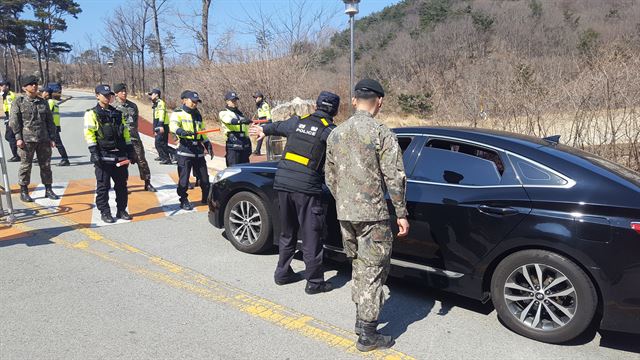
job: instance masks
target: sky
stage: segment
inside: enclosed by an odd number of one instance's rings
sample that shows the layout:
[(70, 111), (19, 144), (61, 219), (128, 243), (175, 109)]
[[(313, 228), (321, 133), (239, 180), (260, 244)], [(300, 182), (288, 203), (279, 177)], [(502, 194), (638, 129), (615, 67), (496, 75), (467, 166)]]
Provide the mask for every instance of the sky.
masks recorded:
[[(55, 36), (55, 41), (64, 41), (78, 48), (87, 49), (89, 42), (86, 34), (90, 34), (94, 42), (99, 41), (105, 33), (104, 24), (104, 19), (110, 15), (110, 11), (119, 6), (130, 4), (137, 0), (77, 0), (82, 10), (77, 19), (71, 17), (67, 18), (68, 30)], [(210, 37), (214, 39), (228, 29), (242, 27), (241, 22), (247, 19), (246, 12), (253, 12), (260, 7), (265, 14), (275, 14), (288, 8), (291, 2), (301, 0), (213, 0), (209, 11)], [(201, 4), (200, 0), (168, 0), (169, 10), (163, 14), (165, 27), (160, 30), (165, 33), (171, 31), (179, 40), (181, 34), (186, 34), (186, 30), (176, 27), (180, 22), (175, 13), (193, 13), (200, 10)], [(335, 10), (336, 14), (332, 19), (332, 27), (336, 29), (343, 29), (348, 27), (348, 16), (344, 14), (344, 4), (342, 0), (306, 0), (310, 7), (323, 7)], [(361, 0), (359, 5), (360, 13), (356, 15), (356, 19), (381, 10), (385, 7), (399, 2), (401, 0)], [(255, 42), (255, 36), (237, 36), (233, 39), (241, 45), (252, 46)], [(191, 35), (188, 35), (190, 41), (184, 46), (191, 47), (195, 46)], [(173, 22), (174, 26), (167, 24)]]

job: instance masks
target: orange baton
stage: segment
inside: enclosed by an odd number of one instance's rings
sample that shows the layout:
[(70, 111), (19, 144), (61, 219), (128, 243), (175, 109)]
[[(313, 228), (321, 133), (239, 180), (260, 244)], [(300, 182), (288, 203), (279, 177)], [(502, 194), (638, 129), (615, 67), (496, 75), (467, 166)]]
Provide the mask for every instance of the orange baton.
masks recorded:
[(116, 167), (120, 167), (129, 165), (130, 164), (130, 160), (126, 159), (128, 160), (119, 161), (121, 162), (116, 163)]

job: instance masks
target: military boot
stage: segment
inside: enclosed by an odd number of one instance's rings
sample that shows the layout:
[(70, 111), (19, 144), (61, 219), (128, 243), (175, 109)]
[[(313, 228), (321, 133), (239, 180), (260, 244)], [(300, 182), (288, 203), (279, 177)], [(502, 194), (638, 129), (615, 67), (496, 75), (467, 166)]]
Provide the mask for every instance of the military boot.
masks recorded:
[(20, 188), (20, 197), (21, 201), (26, 202), (33, 202), (34, 200), (30, 197), (27, 186), (21, 185)]
[(150, 180), (145, 180), (144, 190), (146, 191), (153, 192), (157, 192), (157, 191), (150, 182)]
[(358, 338), (356, 345), (357, 349), (362, 352), (366, 352), (381, 348), (387, 348), (391, 347), (394, 343), (393, 337), (380, 334), (377, 330), (378, 322), (376, 321), (372, 322), (362, 321), (363, 326), (362, 331)]
[(45, 196), (50, 199), (53, 200), (58, 200), (59, 198), (59, 196), (54, 193), (52, 189), (52, 185), (45, 185)]

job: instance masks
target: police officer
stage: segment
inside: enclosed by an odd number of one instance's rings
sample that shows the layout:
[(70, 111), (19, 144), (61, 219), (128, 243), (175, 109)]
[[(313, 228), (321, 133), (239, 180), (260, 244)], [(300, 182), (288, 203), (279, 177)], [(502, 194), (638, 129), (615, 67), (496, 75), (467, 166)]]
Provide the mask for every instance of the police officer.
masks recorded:
[(287, 143), (277, 169), (273, 188), (278, 191), (278, 198), (280, 209), (281, 232), (279, 242), (279, 259), (274, 276), (275, 284), (282, 285), (300, 280), (300, 276), (293, 271), (290, 265), (295, 253), (298, 238), (302, 238), (302, 249), (307, 283), (305, 289), (306, 294), (314, 294), (330, 291), (333, 285), (325, 281), (322, 267), (323, 251), (323, 234), (325, 219), (322, 201), (322, 187), (324, 180), (324, 169), (326, 140), (334, 128), (333, 119), (339, 108), (340, 98), (335, 94), (324, 91), (317, 97), (315, 113), (301, 117), (295, 116), (285, 121), (267, 124), (262, 127), (257, 125), (251, 126), (251, 133), (261, 138), (267, 135), (275, 135), (287, 137)]
[[(271, 113), (271, 109), (269, 103), (264, 99), (264, 95), (258, 90), (253, 96), (255, 101), (257, 110), (256, 111), (256, 118), (261, 121), (266, 121), (270, 123), (272, 120)], [(253, 154), (257, 155), (261, 155), (261, 149), (263, 142), (263, 137), (257, 141), (256, 148)]]
[(159, 160), (161, 164), (171, 164), (171, 157), (168, 144), (169, 132), (169, 118), (164, 100), (161, 97), (161, 89), (155, 88), (148, 93), (153, 104), (152, 109), (153, 127), (155, 134), (155, 146), (159, 156), (156, 160)]
[[(48, 103), (50, 109), (52, 113), (54, 125), (56, 126), (55, 139), (55, 144), (58, 151), (62, 159), (58, 165), (59, 166), (69, 166), (70, 164), (66, 150), (62, 142), (60, 134), (61, 130), (59, 108), (58, 101), (60, 97), (60, 94), (55, 92), (52, 88), (45, 88), (42, 92), (43, 97)], [(57, 96), (58, 99), (54, 99), (55, 94), (59, 94)]]
[(132, 164), (136, 163), (135, 151), (131, 141), (129, 129), (127, 125), (125, 115), (110, 105), (114, 94), (109, 85), (102, 84), (95, 87), (95, 91), (98, 102), (96, 106), (86, 111), (84, 117), (84, 135), (91, 155), (89, 160), (94, 164), (96, 180), (96, 205), (101, 214), (101, 219), (106, 223), (113, 223), (117, 221), (112, 217), (109, 204), (109, 190), (111, 186), (111, 180), (113, 180), (117, 206), (116, 218), (127, 220), (133, 219), (126, 210), (128, 201), (127, 183), (128, 175), (128, 166), (119, 166), (120, 162), (128, 159)]
[(51, 111), (46, 101), (37, 96), (38, 82), (36, 76), (27, 76), (22, 79), (24, 95), (18, 96), (10, 106), (9, 124), (15, 139), (21, 161), (19, 172), (20, 197), (23, 202), (33, 202), (33, 199), (29, 196), (28, 191), (34, 154), (36, 153), (40, 169), (41, 180), (45, 187), (45, 197), (55, 200), (60, 198), (52, 191), (52, 174), (50, 164), (52, 149), (55, 145), (56, 130), (54, 125)]
[(9, 113), (12, 102), (16, 100), (16, 94), (10, 90), (11, 84), (9, 81), (2, 81), (0, 84), (0, 89), (2, 96), (3, 105), (3, 109), (5, 116), (5, 138), (8, 142), (12, 153), (12, 157), (7, 160), (10, 162), (17, 162), (21, 160), (18, 154), (16, 143), (15, 136), (9, 125)]
[(137, 105), (127, 99), (127, 86), (123, 83), (119, 83), (114, 86), (114, 91), (116, 95), (114, 106), (118, 111), (122, 112), (126, 119), (129, 130), (131, 141), (136, 154), (136, 158), (141, 180), (144, 180), (144, 190), (152, 192), (156, 192), (157, 191), (150, 182), (151, 176), (149, 166), (146, 159), (144, 147), (138, 131), (138, 123), (139, 113)]
[(385, 125), (374, 120), (383, 102), (384, 90), (376, 80), (364, 79), (356, 84), (353, 102), (356, 110), (351, 117), (332, 132), (327, 141), (326, 182), (336, 201), (337, 216), (340, 224), (345, 252), (352, 259), (353, 273), (352, 298), (356, 305), (357, 313), (355, 331), (359, 335), (356, 346), (359, 351), (366, 351), (393, 346), (393, 339), (377, 332), (378, 319), (384, 300), (383, 286), (389, 273), (393, 236), (389, 222), (390, 217), (385, 198), (386, 189), (396, 213), (399, 237), (407, 235), (409, 228), (405, 198), (406, 179), (401, 150), (394, 134)]
[(205, 134), (197, 134), (198, 131), (205, 130), (204, 122), (197, 106), (201, 101), (198, 93), (194, 91), (186, 90), (180, 95), (184, 105), (172, 113), (170, 123), (170, 131), (178, 137), (179, 141), (179, 145), (176, 153), (177, 157), (179, 178), (177, 192), (180, 198), (180, 208), (187, 210), (192, 210), (193, 208), (188, 199), (187, 189), (188, 189), (190, 173), (194, 168), (194, 173), (198, 174), (199, 183), (202, 191), (201, 203), (205, 204), (209, 188), (209, 178), (205, 156), (205, 149), (213, 160), (213, 150), (212, 145), (208, 138)]
[(235, 92), (230, 91), (225, 94), (224, 98), (226, 103), (226, 108), (218, 114), (223, 125), (223, 130), (226, 137), (226, 165), (231, 166), (237, 164), (248, 163), (251, 152), (251, 142), (248, 136), (249, 125), (253, 122), (250, 119), (246, 118), (242, 112), (238, 109), (238, 102), (239, 98)]

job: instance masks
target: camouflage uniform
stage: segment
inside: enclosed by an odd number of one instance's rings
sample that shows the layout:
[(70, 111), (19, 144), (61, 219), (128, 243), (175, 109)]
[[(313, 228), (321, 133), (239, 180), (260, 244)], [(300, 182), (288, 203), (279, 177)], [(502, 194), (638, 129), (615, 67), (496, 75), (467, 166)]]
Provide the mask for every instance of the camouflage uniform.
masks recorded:
[(47, 101), (39, 97), (36, 97), (32, 99), (27, 96), (20, 96), (11, 104), (9, 119), (9, 125), (15, 135), (16, 141), (20, 140), (24, 140), (24, 147), (18, 150), (21, 161), (19, 169), (19, 185), (24, 186), (29, 185), (34, 154), (37, 155), (40, 170), (41, 180), (44, 185), (52, 185), (52, 173), (50, 165), (52, 151), (51, 144), (55, 139), (57, 129), (54, 124), (52, 114)]
[(395, 136), (386, 126), (376, 121), (368, 112), (359, 111), (332, 132), (327, 141), (327, 154), (325, 168), (326, 183), (336, 200), (337, 217), (340, 222), (344, 248), (347, 256), (353, 259), (352, 298), (358, 308), (358, 318), (365, 321), (377, 321), (384, 299), (383, 285), (389, 272), (393, 237), (389, 222), (390, 216), (385, 198), (385, 189), (388, 193), (398, 218), (407, 217), (405, 198), (406, 180), (401, 151)]
[(118, 110), (124, 114), (129, 128), (131, 141), (137, 158), (137, 163), (141, 180), (150, 180), (151, 176), (149, 166), (145, 156), (145, 150), (138, 131), (138, 122), (139, 112), (136, 104), (128, 100), (123, 103), (116, 97), (113, 106)]

